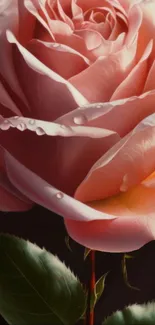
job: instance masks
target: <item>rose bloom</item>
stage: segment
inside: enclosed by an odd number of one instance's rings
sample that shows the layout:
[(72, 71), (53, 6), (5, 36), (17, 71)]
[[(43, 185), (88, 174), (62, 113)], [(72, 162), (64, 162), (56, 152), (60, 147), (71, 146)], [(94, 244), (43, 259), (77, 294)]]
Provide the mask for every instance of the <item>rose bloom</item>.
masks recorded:
[(63, 217), (67, 231), (72, 238), (81, 244), (95, 250), (114, 252), (125, 252), (137, 249), (155, 238), (155, 64), (155, 1), (138, 0), (1, 0), (0, 5), (0, 149), (0, 211), (24, 211), (32, 208), (35, 203), (39, 204)]

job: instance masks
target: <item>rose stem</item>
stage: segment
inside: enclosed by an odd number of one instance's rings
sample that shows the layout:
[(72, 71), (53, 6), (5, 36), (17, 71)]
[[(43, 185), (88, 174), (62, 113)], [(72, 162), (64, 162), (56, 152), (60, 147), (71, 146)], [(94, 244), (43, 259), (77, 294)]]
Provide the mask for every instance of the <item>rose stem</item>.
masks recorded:
[(88, 302), (86, 320), (86, 325), (94, 325), (94, 310), (95, 309), (91, 310), (91, 297), (94, 291), (95, 287), (95, 251), (91, 250), (89, 254), (90, 260), (90, 264), (91, 268), (90, 273), (90, 281), (89, 285)]
[[(91, 269), (91, 275), (90, 290), (91, 294), (95, 293), (94, 292), (96, 279), (95, 281), (95, 251), (91, 251), (90, 253)], [(90, 322), (89, 322), (90, 324), (88, 325), (94, 325), (94, 307), (92, 311), (90, 311)]]

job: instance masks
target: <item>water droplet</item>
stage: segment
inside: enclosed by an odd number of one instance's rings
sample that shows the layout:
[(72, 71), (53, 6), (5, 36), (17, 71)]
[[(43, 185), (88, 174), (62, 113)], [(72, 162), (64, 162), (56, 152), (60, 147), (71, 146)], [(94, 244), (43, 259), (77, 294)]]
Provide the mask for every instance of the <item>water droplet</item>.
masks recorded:
[(30, 119), (29, 122), (30, 125), (34, 125), (35, 124), (35, 120), (34, 119)]
[(9, 121), (8, 120), (4, 120), (1, 125), (1, 127), (0, 125), (1, 130), (8, 130), (9, 129), (11, 125)]
[(45, 131), (40, 127), (39, 126), (36, 130), (36, 134), (39, 136), (41, 136), (45, 134)]
[(23, 123), (21, 123), (17, 125), (17, 129), (21, 131), (24, 131), (26, 129), (26, 125)]
[(120, 190), (122, 192), (126, 192), (128, 189), (128, 176), (126, 173), (123, 178), (122, 185), (121, 183)]
[(63, 197), (63, 193), (59, 192), (56, 194), (57, 199), (62, 199)]
[(68, 127), (64, 125), (59, 126), (63, 129), (66, 129)]
[(74, 123), (78, 125), (82, 125), (86, 123), (87, 121), (87, 119), (85, 115), (83, 114), (82, 114), (75, 116), (73, 119)]
[(20, 116), (15, 116), (11, 118), (15, 120), (20, 118), (18, 117)]
[(53, 45), (53, 47), (57, 48), (58, 46), (59, 48), (60, 44), (56, 43), (51, 44)]

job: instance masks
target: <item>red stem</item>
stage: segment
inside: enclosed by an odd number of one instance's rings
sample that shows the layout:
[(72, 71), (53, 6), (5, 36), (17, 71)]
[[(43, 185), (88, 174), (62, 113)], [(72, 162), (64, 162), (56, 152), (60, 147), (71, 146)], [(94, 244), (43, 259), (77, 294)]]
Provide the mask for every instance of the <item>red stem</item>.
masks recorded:
[[(90, 297), (93, 293), (95, 288), (96, 279), (95, 281), (95, 251), (91, 251), (90, 253), (91, 269), (91, 273), (90, 288)], [(89, 321), (89, 325), (94, 325), (94, 308), (91, 312), (90, 310)]]

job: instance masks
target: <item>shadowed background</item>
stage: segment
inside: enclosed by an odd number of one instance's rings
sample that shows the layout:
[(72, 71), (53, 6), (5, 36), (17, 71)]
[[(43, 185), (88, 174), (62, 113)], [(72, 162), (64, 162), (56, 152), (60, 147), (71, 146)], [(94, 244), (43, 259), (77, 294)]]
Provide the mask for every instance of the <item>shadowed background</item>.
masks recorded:
[[(121, 262), (123, 254), (106, 253), (96, 252), (96, 279), (108, 271), (110, 271), (106, 279), (106, 286), (103, 294), (96, 306), (95, 311), (95, 325), (100, 325), (104, 318), (118, 309), (121, 309), (125, 306), (136, 302), (141, 303), (154, 300), (155, 298), (155, 242), (151, 242), (138, 251), (131, 253), (136, 258), (127, 260), (127, 266), (128, 276), (130, 284), (141, 289), (137, 291), (129, 289), (124, 282), (122, 274)], [(90, 275), (89, 260), (89, 256), (84, 263), (83, 259), (84, 248), (70, 239), (70, 245), (73, 251), (74, 252), (70, 252), (65, 243), (65, 236), (67, 235), (62, 218), (39, 206), (37, 206), (30, 211), (22, 213), (0, 213), (0, 218), (1, 232), (13, 234), (28, 240), (40, 246), (45, 248), (55, 254), (70, 267), (73, 272), (80, 278), (81, 282), (88, 285), (88, 279)], [(4, 325), (7, 323), (0, 317), (0, 325)]]

